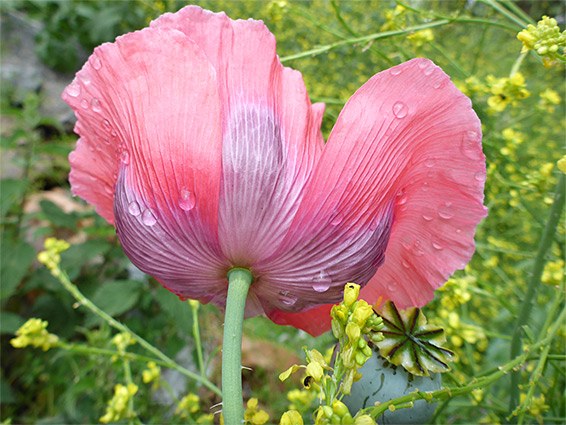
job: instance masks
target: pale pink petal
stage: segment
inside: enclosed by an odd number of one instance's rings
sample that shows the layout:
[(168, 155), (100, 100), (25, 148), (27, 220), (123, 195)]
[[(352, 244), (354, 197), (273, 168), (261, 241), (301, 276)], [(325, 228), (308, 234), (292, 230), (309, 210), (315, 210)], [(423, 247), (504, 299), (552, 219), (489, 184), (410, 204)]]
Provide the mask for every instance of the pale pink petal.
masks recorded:
[[(105, 218), (116, 223), (117, 231), (125, 252), (139, 268), (157, 278), (170, 290), (182, 296), (211, 300), (226, 288), (226, 273), (231, 266), (221, 253), (217, 233), (217, 214), (221, 172), (221, 112), (216, 73), (199, 47), (180, 31), (161, 29), (146, 29), (119, 38), (96, 49), (89, 61), (77, 75), (76, 81), (67, 88), (63, 96), (75, 111), (78, 119), (76, 131), (82, 136), (77, 149), (71, 156), (71, 180), (74, 192), (97, 206)], [(113, 215), (110, 209), (114, 195)]]
[[(454, 87), (445, 73), (428, 60), (416, 59), (376, 75), (353, 96), (342, 111), (306, 191), (291, 230), (278, 253), (265, 264), (265, 273), (277, 277), (261, 289), (265, 299), (272, 299), (274, 291), (296, 300), (292, 303), (275, 303), (263, 307), (288, 311), (318, 303), (338, 302), (341, 298), (343, 286), (349, 280), (365, 285), (376, 275), (369, 285), (362, 290), (362, 296), (373, 303), (381, 296), (394, 300), (401, 308), (411, 305), (423, 305), (432, 298), (434, 289), (442, 285), (455, 270), (464, 267), (474, 252), (474, 234), (476, 226), (487, 213), (482, 203), (485, 174), (485, 159), (481, 149), (480, 123), (472, 109), (470, 101)], [(381, 265), (388, 236), (389, 242)]]
[(302, 190), (321, 152), (322, 144), (320, 125), (324, 109), (322, 105), (312, 106), (309, 99), (300, 73), (282, 66), (277, 56), (275, 39), (262, 22), (251, 20), (231, 20), (223, 13), (216, 14), (192, 5), (174, 14), (165, 14), (151, 24), (153, 28), (173, 28), (183, 32), (201, 47), (217, 72), (223, 111), (222, 183), (219, 210), (219, 236), (223, 251), (234, 266), (253, 268), (254, 263), (274, 253), (287, 232), (302, 196)]

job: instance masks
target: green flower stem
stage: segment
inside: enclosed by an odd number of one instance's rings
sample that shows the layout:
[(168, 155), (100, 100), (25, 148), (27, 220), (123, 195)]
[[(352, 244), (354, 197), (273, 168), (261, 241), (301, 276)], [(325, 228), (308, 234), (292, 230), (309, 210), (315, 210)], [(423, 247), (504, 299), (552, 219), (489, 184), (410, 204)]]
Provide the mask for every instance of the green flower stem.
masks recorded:
[[(554, 200), (549, 216), (540, 241), (529, 285), (521, 306), (512, 339), (510, 351), (510, 357), (514, 358), (521, 352), (521, 329), (528, 321), (539, 286), (546, 261), (546, 256), (553, 242), (555, 233), (565, 202), (566, 175), (561, 173), (556, 189)], [(516, 372), (511, 376), (509, 412), (513, 412), (519, 401), (519, 397), (520, 373)]]
[(522, 28), (526, 27), (528, 23), (526, 23), (519, 18), (510, 11), (504, 7), (498, 2), (493, 0), (479, 0), (479, 2), (490, 6), (497, 11)]
[(243, 423), (244, 414), (242, 390), (241, 361), (241, 350), (244, 313), (246, 300), (253, 278), (249, 269), (235, 268), (228, 272), (228, 291), (226, 303), (222, 355), (222, 410), (225, 424), (235, 425)]
[[(93, 313), (105, 320), (108, 324), (121, 332), (129, 333), (134, 340), (160, 360), (161, 365), (181, 372), (182, 369), (177, 363), (137, 334), (131, 330), (125, 325), (116, 320), (99, 308), (81, 293), (77, 286), (72, 283), (65, 272), (59, 269), (59, 273), (55, 275), (69, 293), (78, 301), (78, 305), (83, 305)], [(214, 384), (204, 377), (198, 375), (187, 370), (183, 374), (200, 383), (215, 393), (221, 396), (221, 392)]]
[(193, 321), (193, 336), (195, 340), (198, 362), (200, 373), (202, 377), (206, 377), (206, 371), (204, 365), (203, 353), (200, 335), (200, 330), (199, 326), (198, 315), (199, 304), (197, 301), (191, 302), (190, 306), (191, 305)]
[(399, 398), (380, 404), (369, 411), (370, 416), (375, 419), (381, 415), (391, 406), (404, 405), (407, 403), (422, 399), (432, 403), (451, 398), (463, 394), (469, 393), (476, 389), (484, 388), (490, 385), (512, 371), (521, 367), (533, 353), (537, 352), (543, 347), (551, 343), (566, 318), (566, 307), (561, 313), (546, 336), (526, 349), (523, 354), (515, 358), (504, 365), (499, 367), (497, 371), (482, 378), (474, 378), (469, 384), (459, 387), (449, 387), (433, 392), (415, 392)]

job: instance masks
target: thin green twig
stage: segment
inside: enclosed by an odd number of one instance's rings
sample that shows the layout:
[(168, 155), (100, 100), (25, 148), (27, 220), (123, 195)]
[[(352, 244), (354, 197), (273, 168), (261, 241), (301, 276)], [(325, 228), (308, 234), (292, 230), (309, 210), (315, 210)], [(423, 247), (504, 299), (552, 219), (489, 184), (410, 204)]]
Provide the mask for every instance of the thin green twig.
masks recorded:
[[(528, 321), (539, 286), (546, 261), (546, 256), (554, 240), (554, 235), (562, 212), (564, 208), (565, 200), (566, 175), (562, 172), (556, 187), (554, 201), (541, 237), (537, 254), (528, 288), (523, 301), (515, 327), (511, 344), (510, 353), (510, 358), (515, 358), (519, 353), (521, 349), (521, 329)], [(509, 411), (513, 412), (518, 404), (519, 398), (519, 388), (521, 375), (518, 373), (513, 373), (511, 378)]]
[[(172, 359), (130, 329), (125, 325), (116, 320), (99, 308), (81, 293), (77, 286), (72, 283), (65, 272), (62, 269), (61, 272), (57, 277), (64, 287), (78, 302), (78, 304), (84, 306), (93, 313), (105, 320), (108, 324), (121, 332), (127, 333), (144, 348), (158, 358), (164, 366), (172, 369), (179, 370), (180, 366)], [(221, 391), (211, 382), (206, 378), (187, 370), (185, 374), (191, 378), (197, 381), (212, 391), (216, 394), (221, 395)]]

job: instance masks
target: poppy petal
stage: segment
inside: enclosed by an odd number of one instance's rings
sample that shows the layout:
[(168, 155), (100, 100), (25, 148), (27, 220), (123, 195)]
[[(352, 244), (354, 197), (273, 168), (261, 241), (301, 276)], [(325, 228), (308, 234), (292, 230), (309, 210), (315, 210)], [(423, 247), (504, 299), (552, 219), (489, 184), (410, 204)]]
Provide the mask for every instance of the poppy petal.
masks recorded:
[[(78, 119), (77, 132), (82, 136), (77, 148), (71, 157), (72, 171), (71, 176), (74, 192), (97, 206), (110, 222), (115, 220), (118, 234), (126, 254), (141, 270), (157, 278), (169, 289), (177, 294), (207, 301), (226, 288), (225, 272), (230, 268), (221, 253), (217, 233), (217, 215), (221, 173), (222, 133), (220, 100), (215, 71), (199, 47), (180, 31), (161, 29), (145, 29), (118, 38), (115, 43), (107, 43), (96, 49), (89, 61), (77, 75), (77, 81), (69, 86), (63, 96), (75, 111)], [(100, 138), (101, 151), (95, 149)], [(79, 84), (79, 90), (72, 85)]]
[(303, 188), (322, 149), (320, 127), (323, 109), (321, 105), (311, 105), (300, 72), (282, 66), (276, 54), (276, 40), (261, 21), (230, 20), (224, 13), (213, 13), (194, 6), (189, 6), (174, 14), (165, 14), (151, 24), (153, 28), (172, 28), (181, 31), (200, 46), (217, 72), (223, 111), (222, 179), (219, 211), (219, 236), (223, 250), (234, 266), (251, 267), (260, 259), (267, 257), (276, 250), (288, 230), (299, 203)]
[[(474, 252), (474, 235), (477, 224), (487, 215), (483, 203), (483, 190), (485, 178), (485, 158), (482, 152), (480, 123), (467, 98), (455, 88), (446, 74), (429, 60), (415, 59), (376, 75), (354, 94), (342, 111), (308, 187), (289, 236), (300, 243), (294, 261), (287, 259), (287, 263), (309, 274), (316, 272), (308, 262), (309, 247), (319, 247), (319, 257), (328, 252), (326, 271), (332, 280), (330, 291), (336, 292), (331, 302), (340, 301), (336, 288), (342, 289), (346, 281), (331, 278), (349, 265), (347, 256), (340, 254), (340, 247), (350, 247), (357, 243), (354, 237), (357, 233), (368, 233), (388, 217), (387, 211), (391, 210), (390, 236), (383, 265), (373, 263), (375, 267), (363, 276), (352, 276), (349, 280), (365, 285), (360, 296), (373, 304), (381, 295), (403, 308), (423, 305), (432, 298), (434, 289), (443, 284), (454, 271), (465, 266)], [(297, 314), (297, 319), (285, 318), (288, 323), (299, 323), (305, 314), (313, 324), (313, 329), (318, 326), (317, 313), (326, 314), (326, 307)], [(331, 231), (323, 230), (319, 222), (325, 222), (328, 229), (334, 220), (343, 231), (335, 240)], [(384, 247), (376, 243), (374, 256)], [(308, 324), (303, 329), (313, 333)], [(277, 312), (275, 319), (284, 317)]]

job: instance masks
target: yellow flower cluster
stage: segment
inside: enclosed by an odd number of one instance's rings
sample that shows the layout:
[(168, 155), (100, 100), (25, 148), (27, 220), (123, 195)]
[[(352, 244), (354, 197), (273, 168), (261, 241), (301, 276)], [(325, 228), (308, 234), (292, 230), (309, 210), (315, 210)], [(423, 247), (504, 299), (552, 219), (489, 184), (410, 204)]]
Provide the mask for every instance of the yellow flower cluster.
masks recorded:
[(135, 344), (135, 341), (129, 333), (124, 332), (116, 334), (112, 339), (110, 342), (116, 346), (118, 351), (122, 354), (126, 352), (128, 346), (131, 345)]
[(425, 43), (430, 42), (434, 40), (434, 34), (432, 30), (430, 29), (426, 29), (418, 31), (417, 31), (407, 36), (408, 39), (412, 41), (415, 47), (420, 47), (424, 45)]
[(542, 282), (548, 285), (559, 285), (560, 282), (564, 280), (565, 276), (565, 265), (564, 260), (560, 259), (554, 261), (548, 261), (545, 265), (542, 277)]
[(335, 337), (340, 340), (342, 348), (339, 355), (346, 372), (343, 382), (342, 391), (346, 395), (350, 393), (352, 384), (357, 376), (357, 368), (363, 366), (373, 353), (368, 345), (364, 335), (368, 335), (373, 342), (381, 341), (384, 337), (378, 331), (382, 328), (383, 322), (381, 318), (374, 314), (372, 306), (363, 300), (357, 300), (360, 289), (359, 285), (352, 283), (347, 283), (345, 289), (343, 302), (332, 307), (331, 313), (332, 321), (332, 331)]
[(357, 415), (353, 418), (350, 413), (348, 407), (342, 402), (336, 399), (332, 402), (332, 406), (321, 406), (315, 413), (315, 425), (337, 424), (344, 425), (376, 425), (376, 422), (368, 415)]
[(463, 92), (466, 96), (470, 97), (476, 94), (479, 94), (489, 92), (489, 87), (484, 83), (476, 76), (471, 76), (465, 79), (464, 82), (458, 81), (455, 83), (458, 89)]
[(548, 88), (540, 94), (539, 108), (543, 110), (548, 113), (554, 113), (556, 105), (559, 105), (562, 99), (558, 93), (552, 89)]
[(31, 318), (22, 325), (16, 332), (17, 337), (12, 339), (10, 342), (13, 347), (18, 348), (23, 348), (31, 345), (35, 347), (39, 347), (46, 351), (54, 346), (58, 342), (58, 338), (56, 335), (52, 334), (47, 331), (48, 322), (37, 318)]
[[(534, 416), (539, 424), (543, 424), (544, 423), (542, 415), (545, 411), (549, 410), (550, 406), (545, 404), (545, 398), (544, 394), (541, 394), (540, 397), (532, 397), (529, 404), (528, 410), (530, 414)], [(521, 405), (526, 399), (526, 394), (521, 392), (520, 399)]]
[(489, 90), (492, 95), (488, 99), (488, 104), (492, 111), (496, 112), (500, 112), (506, 109), (509, 104), (515, 106), (517, 102), (530, 96), (529, 92), (526, 88), (525, 79), (521, 73), (518, 72), (507, 78), (497, 78), (492, 75), (487, 76), (486, 80)]
[(142, 371), (142, 378), (144, 383), (149, 383), (153, 382), (153, 388), (156, 388), (158, 386), (160, 374), (161, 373), (160, 368), (155, 364), (156, 363), (152, 361), (147, 363), (148, 369)]
[(289, 406), (289, 410), (303, 411), (307, 411), (311, 406), (317, 397), (317, 393), (311, 389), (305, 389), (301, 390), (297, 389), (293, 389), (287, 393), (287, 398), (290, 402)]
[(566, 174), (566, 155), (561, 158), (561, 159), (557, 161), (557, 165), (560, 171)]
[(68, 249), (71, 246), (68, 242), (51, 237), (46, 239), (44, 243), (45, 251), (40, 252), (37, 257), (40, 262), (45, 265), (50, 270), (51, 274), (57, 278), (60, 276), (62, 272), (59, 266), (61, 261), (60, 253)]
[(476, 284), (477, 279), (472, 276), (457, 277), (459, 278), (454, 277), (450, 278), (444, 286), (438, 289), (439, 292), (450, 292), (450, 295), (446, 296), (443, 295), (439, 297), (441, 305), (447, 310), (452, 311), (460, 305), (467, 303), (471, 298), (470, 287)]
[(268, 3), (267, 7), (267, 11), (270, 18), (273, 23), (278, 24), (282, 21), (284, 16), (287, 12), (289, 8), (289, 3), (284, 0), (273, 0)]
[[(189, 414), (196, 413), (199, 409), (200, 398), (196, 394), (190, 393), (182, 398), (179, 403), (175, 412), (178, 415), (182, 418), (185, 418), (189, 416)], [(144, 380), (145, 383), (145, 377)]]
[(246, 425), (262, 425), (266, 423), (269, 419), (269, 415), (266, 411), (258, 409), (258, 398), (250, 398), (246, 405), (246, 409), (244, 413), (244, 420)]
[(132, 383), (125, 386), (121, 384), (116, 384), (114, 391), (114, 396), (108, 403), (105, 415), (100, 418), (100, 423), (106, 423), (115, 422), (125, 418), (133, 417), (136, 414), (128, 409), (128, 403), (133, 396), (137, 393), (138, 387)]
[(564, 51), (566, 44), (566, 31), (560, 32), (556, 19), (544, 16), (537, 22), (537, 26), (530, 24), (516, 36), (523, 44), (522, 53), (533, 50), (542, 57), (543, 65), (547, 68), (565, 62)]
[(385, 13), (386, 22), (381, 26), (380, 31), (390, 31), (397, 30), (403, 28), (406, 24), (406, 9), (400, 5), (396, 5), (395, 9), (389, 10)]

